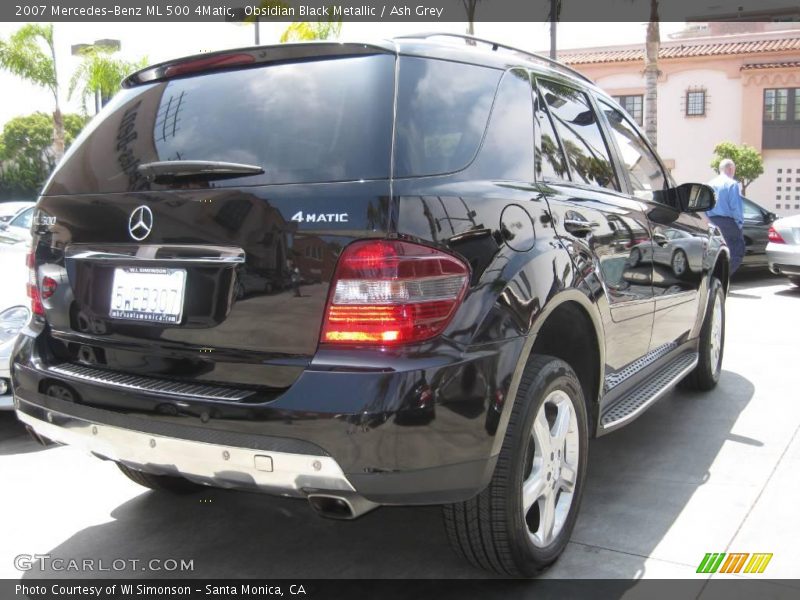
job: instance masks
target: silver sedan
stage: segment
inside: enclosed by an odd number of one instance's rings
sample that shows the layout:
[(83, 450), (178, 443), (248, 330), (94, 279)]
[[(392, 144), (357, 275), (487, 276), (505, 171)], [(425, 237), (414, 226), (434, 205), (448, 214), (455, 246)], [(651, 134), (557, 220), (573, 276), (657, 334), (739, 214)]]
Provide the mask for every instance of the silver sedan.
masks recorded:
[(776, 220), (769, 229), (768, 237), (769, 241), (766, 250), (770, 270), (774, 273), (787, 276), (793, 284), (800, 286), (800, 214)]

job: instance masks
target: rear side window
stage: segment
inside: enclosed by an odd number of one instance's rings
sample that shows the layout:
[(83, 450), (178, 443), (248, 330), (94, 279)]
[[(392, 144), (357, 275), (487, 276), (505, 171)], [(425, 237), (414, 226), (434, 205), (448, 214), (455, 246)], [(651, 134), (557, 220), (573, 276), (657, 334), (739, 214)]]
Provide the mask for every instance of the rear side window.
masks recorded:
[(451, 173), (465, 168), (473, 159), (482, 140), (502, 71), (490, 68), (446, 61), (412, 57), (401, 57), (399, 68), (395, 156), (395, 177), (406, 177)]
[(477, 159), (469, 170), (470, 176), (475, 178), (529, 182), (533, 180), (533, 132), (531, 91), (529, 75), (526, 71), (517, 69), (506, 72), (503, 76), (492, 109), (489, 125)]
[(615, 190), (620, 190), (607, 147), (595, 114), (585, 93), (571, 87), (549, 80), (537, 78), (536, 83), (548, 111), (552, 118), (563, 145), (572, 175), (572, 181)]
[(274, 64), (262, 67), (211, 73), (123, 90), (112, 102), (103, 121), (89, 126), (87, 134), (75, 145), (47, 193), (75, 193), (144, 190), (150, 186), (136, 171), (140, 163), (175, 160), (210, 160), (258, 165), (266, 171), (263, 175), (212, 182), (214, 187), (271, 184), (328, 182), (388, 178), (390, 170), (395, 61), (393, 55), (373, 55)]

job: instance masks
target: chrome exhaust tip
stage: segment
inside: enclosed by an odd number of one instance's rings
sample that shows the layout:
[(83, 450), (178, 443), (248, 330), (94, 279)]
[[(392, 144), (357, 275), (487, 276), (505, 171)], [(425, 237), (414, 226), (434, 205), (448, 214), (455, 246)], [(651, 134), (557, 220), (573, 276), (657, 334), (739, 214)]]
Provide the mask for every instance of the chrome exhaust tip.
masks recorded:
[(328, 518), (342, 520), (353, 520), (377, 508), (379, 504), (374, 503), (356, 494), (348, 494), (340, 492), (334, 493), (315, 493), (308, 493), (307, 499), (313, 510), (321, 516)]

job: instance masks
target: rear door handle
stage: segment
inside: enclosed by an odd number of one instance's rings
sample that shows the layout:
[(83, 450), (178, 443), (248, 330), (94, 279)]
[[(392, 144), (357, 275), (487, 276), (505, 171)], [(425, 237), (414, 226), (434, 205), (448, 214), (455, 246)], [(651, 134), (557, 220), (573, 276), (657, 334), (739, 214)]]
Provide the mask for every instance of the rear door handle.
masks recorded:
[(593, 228), (600, 226), (597, 222), (592, 222), (574, 219), (564, 219), (564, 226), (567, 231), (575, 235), (585, 235), (592, 232)]

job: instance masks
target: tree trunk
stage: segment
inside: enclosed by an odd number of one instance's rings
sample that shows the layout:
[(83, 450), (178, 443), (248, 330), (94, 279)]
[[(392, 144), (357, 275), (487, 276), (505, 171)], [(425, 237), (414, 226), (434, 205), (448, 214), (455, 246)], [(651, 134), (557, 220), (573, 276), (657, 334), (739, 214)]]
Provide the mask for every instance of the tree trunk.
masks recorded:
[(54, 126), (53, 137), (53, 143), (54, 155), (56, 163), (60, 161), (64, 154), (65, 150), (65, 136), (63, 118), (59, 107), (57, 107), (53, 114), (53, 122)]
[(660, 45), (660, 36), (658, 14), (658, 0), (651, 0), (650, 20), (647, 27), (647, 34), (645, 52), (645, 67), (644, 71), (646, 88), (645, 93), (645, 133), (653, 146), (657, 147), (657, 87), (659, 74), (658, 65), (658, 56)]
[[(467, 35), (474, 36), (474, 21), (476, 9), (477, 4), (478, 0), (462, 0), (463, 5), (466, 13), (467, 19)], [(469, 45), (475, 45), (474, 41), (468, 40), (467, 43)]]

